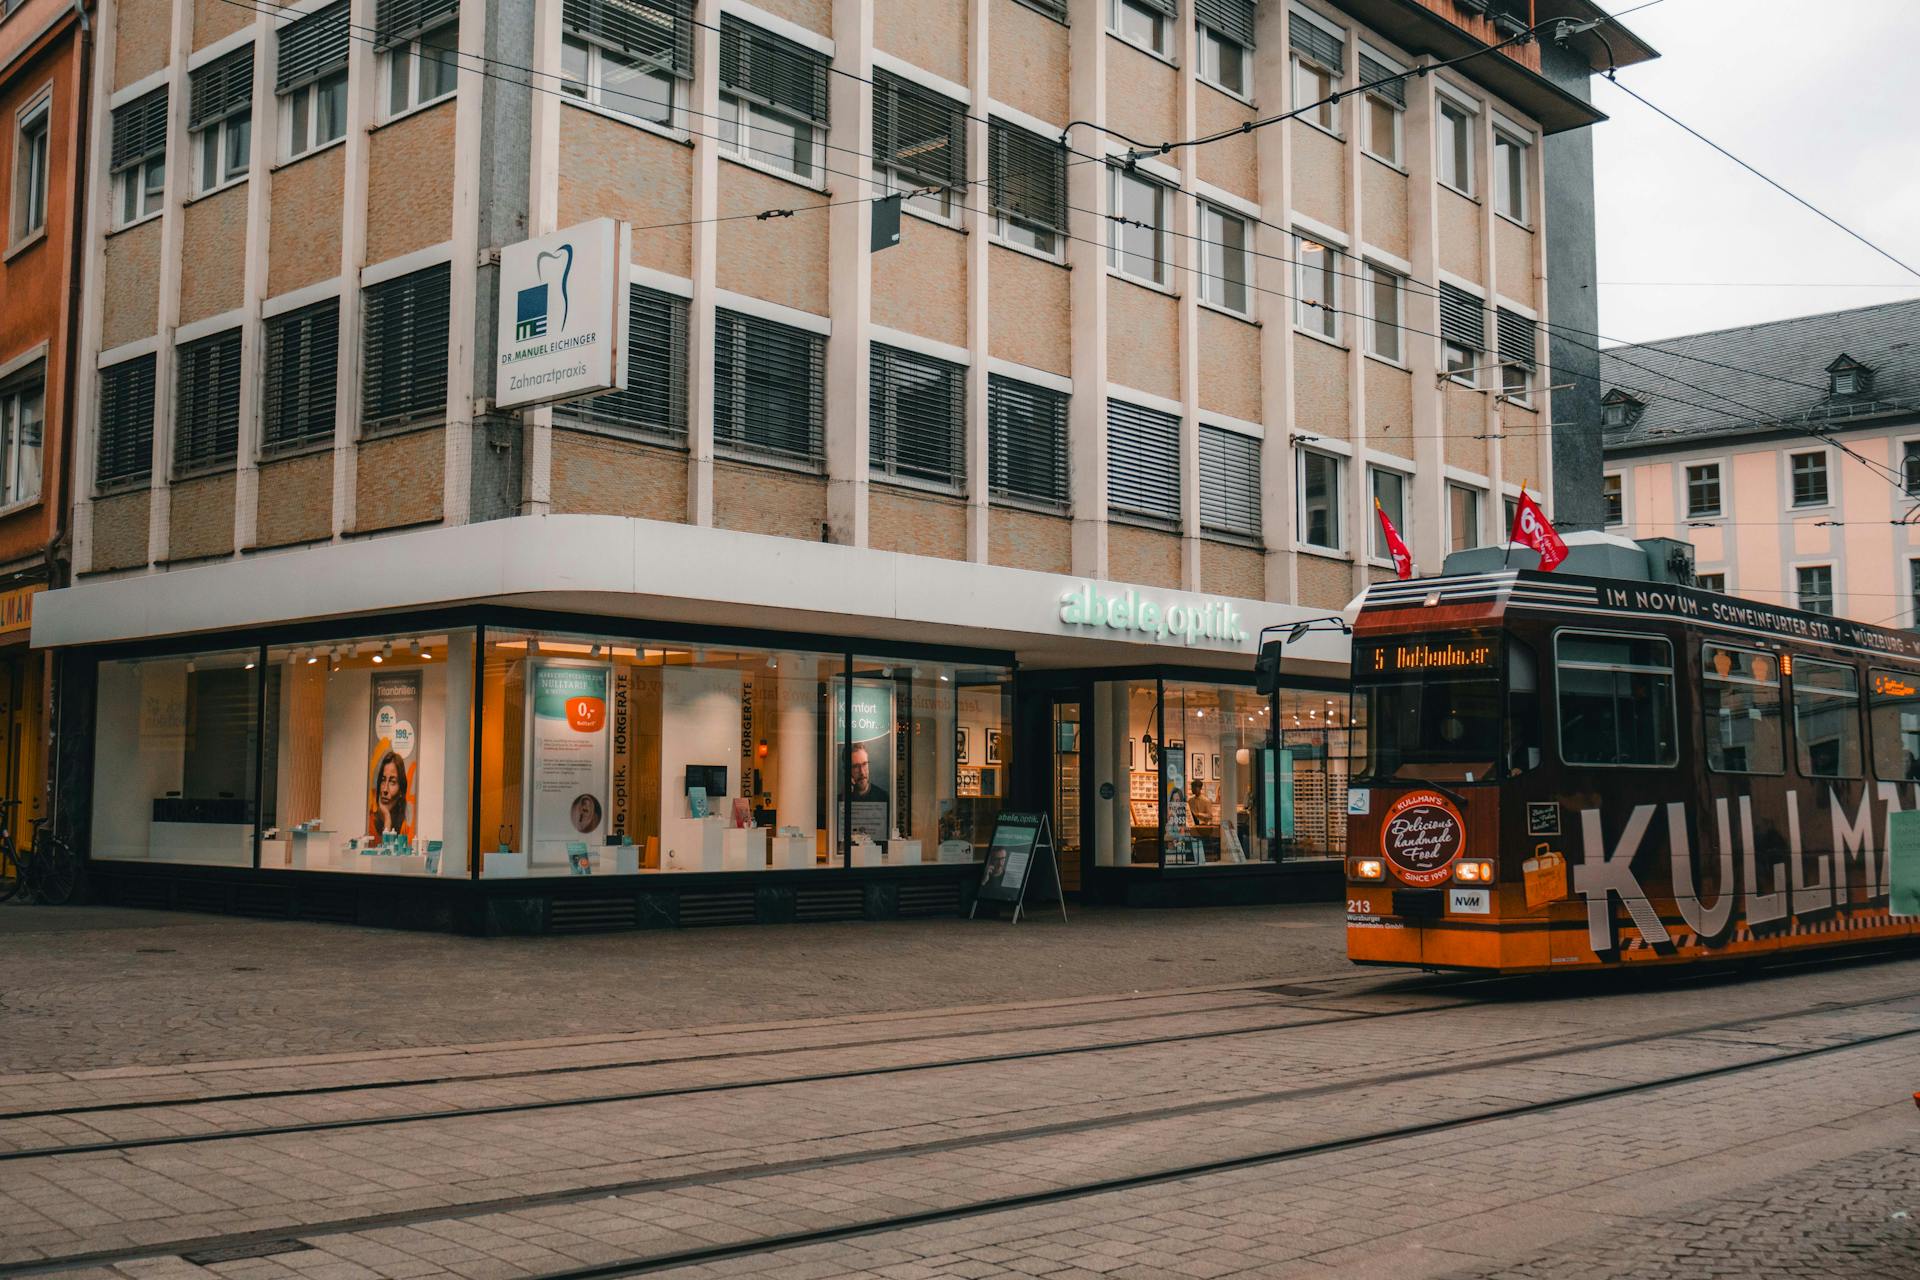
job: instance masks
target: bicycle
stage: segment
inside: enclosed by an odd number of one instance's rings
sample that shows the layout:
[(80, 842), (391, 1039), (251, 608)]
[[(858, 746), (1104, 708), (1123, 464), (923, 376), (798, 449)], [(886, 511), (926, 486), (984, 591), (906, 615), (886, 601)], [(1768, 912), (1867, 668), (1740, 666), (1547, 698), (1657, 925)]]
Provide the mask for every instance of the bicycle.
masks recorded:
[(21, 803), (18, 799), (0, 801), (0, 812), (6, 815), (4, 823), (0, 825), (0, 902), (4, 902), (15, 896), (24, 886), (25, 876), (22, 863), (16, 851), (11, 811)]
[(59, 906), (70, 902), (78, 886), (79, 860), (73, 849), (51, 826), (52, 817), (30, 819), (33, 829), (30, 846), (22, 867), (27, 890), (41, 904)]

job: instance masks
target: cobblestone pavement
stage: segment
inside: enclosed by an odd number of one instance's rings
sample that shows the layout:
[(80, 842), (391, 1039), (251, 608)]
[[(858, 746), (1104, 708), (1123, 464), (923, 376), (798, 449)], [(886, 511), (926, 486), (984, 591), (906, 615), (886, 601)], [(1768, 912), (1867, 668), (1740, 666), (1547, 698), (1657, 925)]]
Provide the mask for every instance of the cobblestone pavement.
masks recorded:
[[(934, 1277), (1493, 1276), (1920, 1275), (1913, 1219), (1920, 1201), (1920, 957), (1817, 966), (1739, 982), (1492, 984), (1303, 965), (1235, 982), (1136, 992), (1125, 963), (1163, 948), (1170, 929), (1197, 955), (1220, 953), (1313, 912), (1107, 916), (1095, 927), (1026, 935), (1033, 975), (997, 1004), (980, 1001), (971, 981), (933, 974), (926, 986), (961, 998), (936, 1008), (875, 929), (868, 949), (802, 928), (771, 944), (739, 932), (674, 935), (708, 944), (712, 1009), (649, 1010), (642, 980), (604, 1023), (579, 1010), (550, 1015), (566, 1034), (504, 1039), (468, 995), (442, 1002), (349, 976), (376, 1030), (332, 1044), (293, 1007), (245, 1007), (244, 1016), (276, 1032), (266, 1056), (233, 1055), (232, 986), (184, 994), (179, 1015), (113, 994), (112, 966), (63, 941), (107, 1028), (116, 1007), (139, 1032), (124, 1046), (72, 1035), (62, 1070), (17, 1070), (57, 1056), (1, 1033), (0, 1140), (0, 1274), (334, 1280), (618, 1274), (633, 1266), (677, 1277)], [(296, 929), (279, 973), (316, 990), (331, 959), (359, 963), (395, 936), (195, 920), (146, 928), (204, 930), (189, 952), (200, 967), (270, 949), (274, 930)], [(753, 1019), (768, 955), (844, 946), (848, 992), (819, 992), (825, 1014)], [(575, 990), (578, 975), (547, 948), (475, 943), (484, 969), (497, 949), (554, 992)], [(582, 965), (644, 965), (644, 955), (597, 956), (583, 938)], [(123, 920), (75, 920), (102, 938), (126, 934)], [(1140, 936), (1116, 954), (1116, 933), (1133, 918)]]

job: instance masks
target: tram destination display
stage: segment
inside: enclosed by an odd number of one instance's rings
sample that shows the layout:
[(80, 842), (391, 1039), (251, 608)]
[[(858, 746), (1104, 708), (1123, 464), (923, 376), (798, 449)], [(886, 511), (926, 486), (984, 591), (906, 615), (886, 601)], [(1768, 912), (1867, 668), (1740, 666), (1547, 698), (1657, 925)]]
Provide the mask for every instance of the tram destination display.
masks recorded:
[(1497, 670), (1499, 650), (1497, 643), (1491, 640), (1464, 637), (1451, 639), (1425, 638), (1375, 642), (1355, 645), (1354, 671), (1362, 675), (1493, 672)]

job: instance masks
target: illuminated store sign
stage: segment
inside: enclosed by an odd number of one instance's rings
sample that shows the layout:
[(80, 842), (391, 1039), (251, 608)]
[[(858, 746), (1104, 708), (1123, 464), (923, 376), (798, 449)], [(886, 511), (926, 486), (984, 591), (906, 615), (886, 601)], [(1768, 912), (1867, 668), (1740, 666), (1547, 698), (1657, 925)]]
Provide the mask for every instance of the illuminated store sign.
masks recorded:
[(1162, 641), (1177, 640), (1190, 646), (1204, 642), (1243, 644), (1250, 638), (1236, 609), (1225, 599), (1169, 604), (1144, 597), (1131, 588), (1109, 594), (1096, 591), (1091, 583), (1061, 596), (1059, 620), (1071, 626), (1097, 628), (1148, 636)]

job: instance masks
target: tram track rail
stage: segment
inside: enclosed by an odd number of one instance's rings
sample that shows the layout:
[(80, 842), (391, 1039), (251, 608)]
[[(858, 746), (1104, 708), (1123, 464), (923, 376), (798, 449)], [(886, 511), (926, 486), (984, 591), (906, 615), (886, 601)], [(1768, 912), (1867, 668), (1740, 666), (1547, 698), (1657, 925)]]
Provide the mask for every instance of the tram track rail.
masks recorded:
[[(772, 1161), (336, 1219), (0, 1264), (0, 1278), (41, 1274), (71, 1268), (310, 1240), (380, 1228), (452, 1220), (622, 1196), (742, 1183), (789, 1174), (842, 1169), (881, 1161), (1084, 1133), (1281, 1102), (1308, 1101), (1363, 1090), (1416, 1083), (1431, 1075), (1431, 1066), (1340, 1081), (830, 1155)], [(1430, 1135), (1698, 1082), (1920, 1036), (1918, 1025), (1724, 1064), (1472, 1113), (1086, 1182), (745, 1241), (636, 1257), (602, 1265), (547, 1273), (529, 1280), (587, 1280), (665, 1270), (1009, 1211)], [(1446, 1067), (1453, 1074), (1483, 1071), (1824, 1015), (1913, 1000), (1912, 992), (1852, 1001), (1820, 1003), (1799, 1009), (1451, 1062)]]

